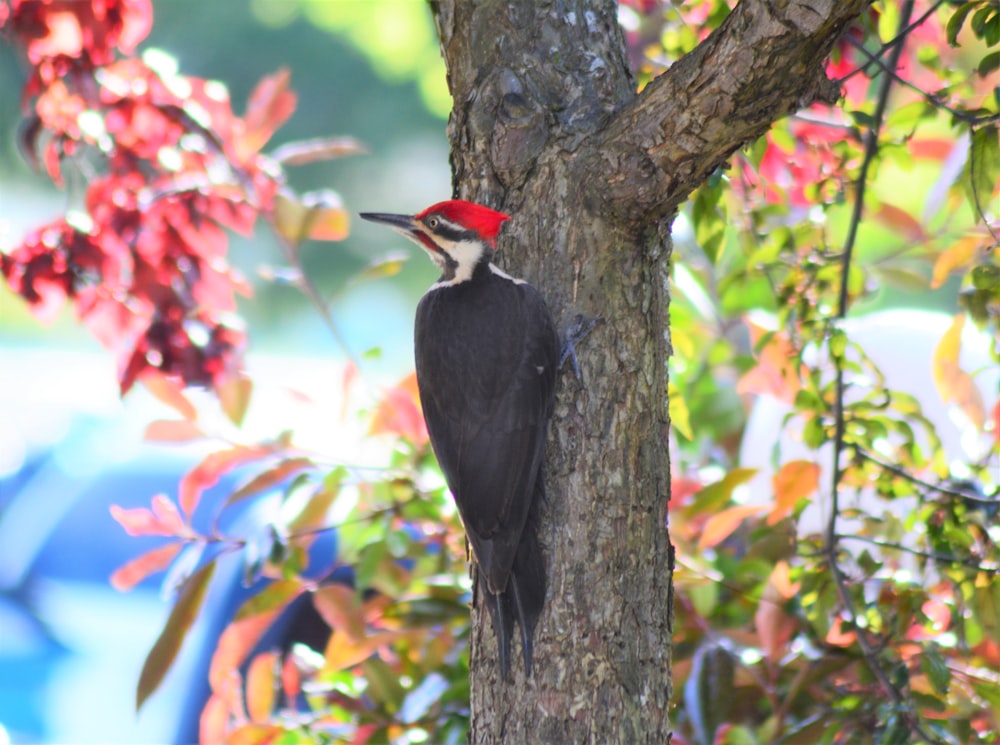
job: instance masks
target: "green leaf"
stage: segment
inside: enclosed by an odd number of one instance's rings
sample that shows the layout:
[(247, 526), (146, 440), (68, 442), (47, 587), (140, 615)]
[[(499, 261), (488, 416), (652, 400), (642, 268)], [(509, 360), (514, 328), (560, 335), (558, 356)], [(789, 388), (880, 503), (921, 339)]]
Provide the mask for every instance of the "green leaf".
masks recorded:
[(949, 20), (946, 29), (946, 36), (948, 43), (952, 46), (958, 46), (957, 37), (961, 30), (969, 14), (978, 4), (977, 0), (973, 0), (965, 3), (957, 9)]
[(689, 505), (683, 510), (686, 517), (715, 511), (729, 501), (734, 488), (748, 481), (757, 473), (758, 469), (754, 468), (735, 468), (730, 471), (719, 481), (705, 487), (696, 494)]
[(962, 178), (962, 185), (975, 216), (986, 210), (993, 191), (1000, 177), (1000, 136), (996, 125), (988, 125), (974, 130), (971, 137), (968, 157)]
[(186, 581), (161, 633), (145, 660), (137, 687), (136, 696), (136, 710), (139, 711), (149, 696), (157, 690), (174, 661), (187, 633), (196, 619), (215, 568), (213, 560), (201, 568)]
[(1000, 51), (996, 51), (985, 55), (980, 62), (977, 69), (978, 74), (984, 78), (994, 74), (1000, 69)]
[(947, 694), (950, 682), (951, 673), (947, 663), (941, 655), (936, 644), (930, 643), (924, 650), (920, 658), (921, 669), (927, 677), (935, 691), (943, 696)]

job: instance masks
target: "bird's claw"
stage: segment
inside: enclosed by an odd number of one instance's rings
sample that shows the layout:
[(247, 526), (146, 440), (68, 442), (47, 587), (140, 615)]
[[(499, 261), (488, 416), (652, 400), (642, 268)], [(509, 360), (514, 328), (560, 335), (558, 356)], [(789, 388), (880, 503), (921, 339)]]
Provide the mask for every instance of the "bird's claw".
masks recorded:
[(558, 367), (561, 370), (567, 359), (571, 361), (573, 371), (578, 381), (582, 382), (582, 376), (575, 348), (576, 344), (584, 339), (597, 324), (605, 322), (603, 317), (586, 318), (581, 314), (577, 314), (573, 324), (566, 334), (562, 347)]

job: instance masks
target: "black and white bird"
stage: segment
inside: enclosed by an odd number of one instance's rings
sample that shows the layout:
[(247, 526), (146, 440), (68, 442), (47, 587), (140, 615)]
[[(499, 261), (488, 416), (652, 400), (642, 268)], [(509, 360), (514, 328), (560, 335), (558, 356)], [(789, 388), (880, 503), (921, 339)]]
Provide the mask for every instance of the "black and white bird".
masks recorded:
[(361, 213), (363, 219), (389, 226), (421, 246), (443, 273), (420, 300), (415, 319), (416, 373), (421, 403), (433, 449), (457, 504), (478, 568), (478, 582), (490, 611), (498, 642), (501, 677), (508, 678), (514, 621), (519, 624), (526, 675), (531, 674), (534, 631), (545, 601), (546, 575), (535, 524), (537, 510), (544, 493), (542, 468), (547, 426), (553, 410), (556, 375), (560, 360), (560, 339), (542, 295), (525, 281), (508, 276), (490, 262), (500, 230), (508, 215), (460, 199), (437, 203), (415, 215)]

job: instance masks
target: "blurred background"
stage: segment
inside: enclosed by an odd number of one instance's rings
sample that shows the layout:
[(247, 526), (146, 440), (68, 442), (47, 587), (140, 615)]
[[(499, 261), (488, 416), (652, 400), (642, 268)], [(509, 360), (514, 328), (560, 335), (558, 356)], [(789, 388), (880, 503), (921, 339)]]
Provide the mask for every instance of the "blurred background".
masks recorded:
[[(154, 493), (176, 494), (178, 480), (205, 453), (197, 447), (143, 443), (144, 426), (171, 413), (140, 388), (119, 400), (114, 359), (66, 311), (52, 327), (43, 327), (4, 283), (0, 285), (0, 742), (151, 743), (183, 739), (197, 720), (214, 630), (208, 622), (188, 640), (181, 660), (161, 691), (136, 716), (134, 690), (144, 661), (170, 610), (157, 575), (126, 595), (108, 585), (110, 572), (157, 541), (128, 537), (110, 515), (108, 506), (145, 507)], [(450, 101), (435, 33), (425, 3), (408, 0), (366, 0), (362, 2), (174, 1), (154, 3), (154, 27), (139, 51), (157, 49), (176, 59), (181, 73), (225, 83), (238, 114), (259, 78), (287, 66), (298, 102), (295, 113), (269, 146), (320, 136), (352, 136), (363, 142), (368, 154), (291, 169), (292, 186), (299, 192), (321, 188), (337, 190), (352, 216), (361, 210), (410, 212), (452, 195), (445, 124)], [(262, 269), (282, 267), (281, 254), (267, 230), (249, 240), (233, 235), (229, 260), (254, 284), (254, 296), (240, 306), (251, 334), (249, 363), (257, 382), (251, 426), (268, 435), (293, 425), (301, 441), (322, 441), (324, 451), (346, 450), (358, 439), (349, 422), (323, 427), (314, 407), (304, 407), (297, 421), (287, 392), (290, 386), (337, 410), (344, 356), (312, 305), (292, 286), (261, 279)], [(352, 354), (364, 359), (364, 375), (374, 381), (394, 382), (412, 367), (412, 312), (418, 298), (437, 274), (405, 240), (357, 220), (347, 241), (306, 245), (302, 259), (316, 287), (328, 298)], [(10, 249), (31, 229), (64, 213), (69, 196), (27, 165), (17, 150), (20, 98), (27, 67), (10, 46), (0, 43), (0, 91), (10, 104), (0, 108), (0, 247)], [(369, 282), (355, 281), (362, 268), (391, 253), (409, 258), (399, 274)], [(222, 594), (205, 614), (220, 622), (240, 601)], [(232, 489), (232, 478), (208, 494), (206, 500)], [(238, 567), (227, 581), (238, 588)]]

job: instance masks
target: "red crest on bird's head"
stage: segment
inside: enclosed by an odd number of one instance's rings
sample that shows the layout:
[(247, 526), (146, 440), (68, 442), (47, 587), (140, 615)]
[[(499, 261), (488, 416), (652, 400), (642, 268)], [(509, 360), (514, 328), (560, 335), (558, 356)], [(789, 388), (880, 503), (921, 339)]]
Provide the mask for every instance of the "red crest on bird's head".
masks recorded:
[(416, 219), (423, 220), (432, 214), (438, 214), (450, 222), (460, 225), (466, 229), (474, 231), (494, 247), (503, 222), (510, 219), (508, 215), (484, 206), (462, 200), (448, 200), (432, 205), (416, 215)]

